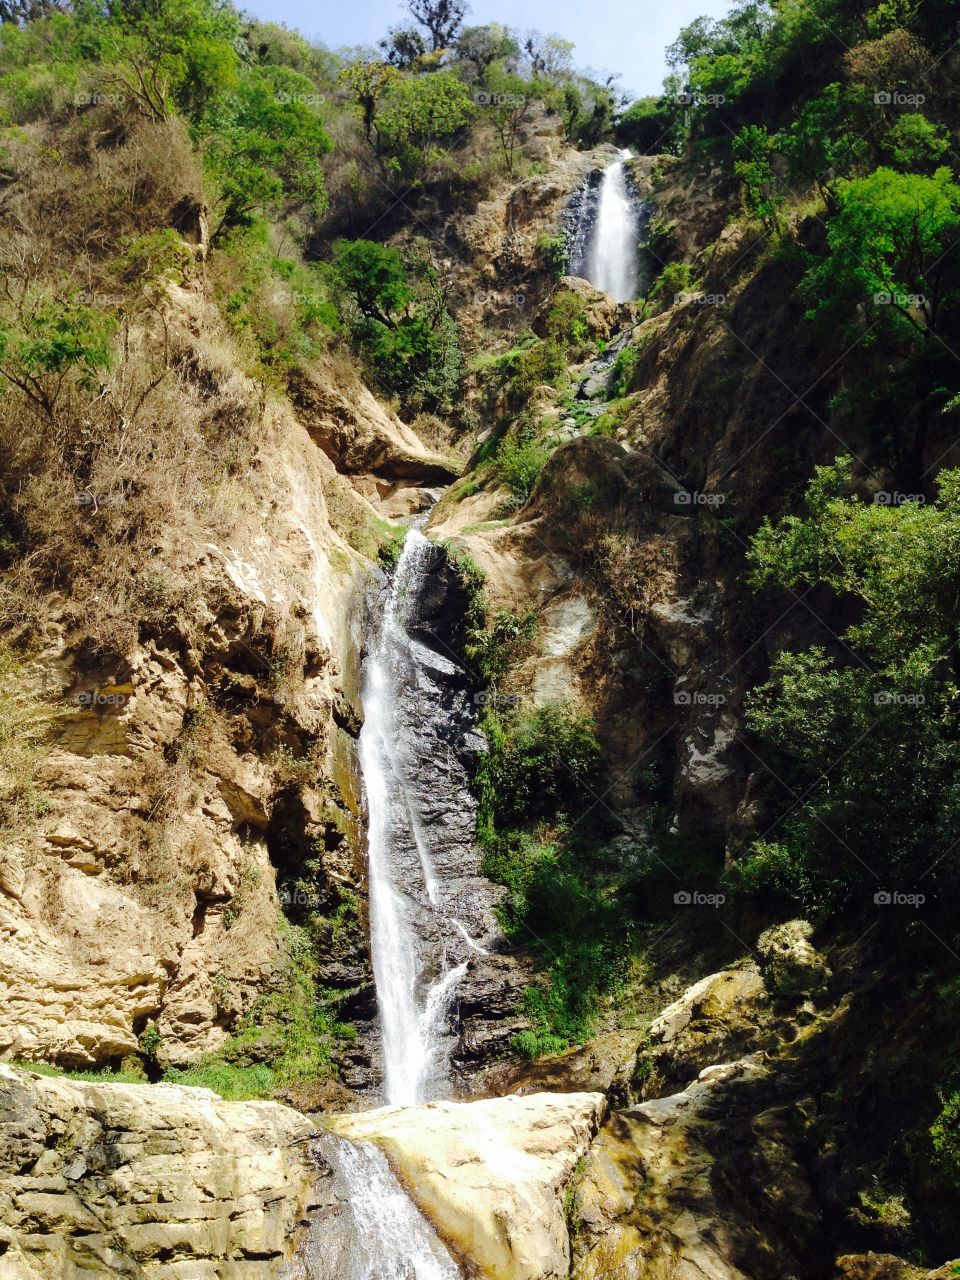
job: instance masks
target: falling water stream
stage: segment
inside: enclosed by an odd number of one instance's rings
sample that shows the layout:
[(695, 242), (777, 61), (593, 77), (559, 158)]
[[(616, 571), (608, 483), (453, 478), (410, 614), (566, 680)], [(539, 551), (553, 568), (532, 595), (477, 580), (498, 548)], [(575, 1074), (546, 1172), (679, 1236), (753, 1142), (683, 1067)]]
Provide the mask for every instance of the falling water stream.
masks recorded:
[(629, 187), (625, 162), (632, 154), (628, 149), (620, 152), (618, 157), (604, 170), (597, 186), (589, 180), (577, 197), (575, 219), (568, 232), (571, 240), (570, 271), (612, 295), (619, 303), (637, 298), (641, 285), (638, 249), (645, 208), (634, 196)]
[[(371, 949), (381, 1026), (386, 1100), (391, 1104), (414, 1105), (444, 1091), (443, 1033), (456, 987), (467, 968), (466, 961), (447, 968), (442, 922), (436, 918), (440, 902), (437, 874), (410, 779), (419, 766), (407, 726), (401, 723), (402, 688), (416, 686), (423, 645), (407, 631), (425, 578), (435, 557), (437, 548), (415, 527), (406, 536), (375, 636), (364, 665), (364, 723), (360, 740), (360, 757), (368, 804), (368, 865)], [(436, 946), (424, 945), (425, 934)]]
[[(373, 613), (362, 679), (364, 722), (360, 738), (360, 761), (367, 801), (370, 941), (382, 1039), (383, 1095), (388, 1105), (414, 1105), (451, 1093), (452, 1006), (470, 961), (490, 954), (478, 939), (490, 937), (471, 873), (469, 848), (474, 816), (462, 793), (465, 775), (450, 753), (463, 736), (464, 721), (455, 708), (462, 671), (424, 621), (442, 554), (416, 526), (408, 532), (387, 589)], [(309, 1228), (287, 1280), (459, 1280), (461, 1272), (433, 1228), (400, 1185), (379, 1147), (320, 1131), (310, 1146), (320, 1174)]]

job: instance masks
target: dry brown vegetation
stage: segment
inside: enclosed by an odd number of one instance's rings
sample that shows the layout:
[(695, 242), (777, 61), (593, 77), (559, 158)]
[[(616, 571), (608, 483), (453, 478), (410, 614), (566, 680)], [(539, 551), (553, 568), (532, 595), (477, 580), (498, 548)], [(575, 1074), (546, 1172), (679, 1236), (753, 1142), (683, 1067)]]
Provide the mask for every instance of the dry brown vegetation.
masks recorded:
[(189, 246), (156, 237), (200, 199), (200, 168), (179, 123), (125, 125), (107, 113), (93, 113), (58, 135), (56, 151), (42, 129), (33, 130), (14, 151), (17, 179), (0, 203), (0, 262), (6, 281), (3, 314), (8, 323), (22, 321), (42, 302), (88, 301), (114, 321), (112, 364), (92, 376), (76, 369), (40, 378), (42, 389), (6, 385), (0, 404), (0, 494), (5, 532), (0, 591), (0, 626), (38, 628), (56, 590), (66, 617), (100, 644), (121, 651), (135, 636), (139, 622), (162, 627), (173, 612), (188, 621), (198, 610), (177, 565), (204, 532), (224, 531), (243, 502), (242, 474), (252, 453), (252, 432), (264, 409), (262, 388), (237, 372), (234, 356), (218, 331), (215, 311), (185, 313), (171, 299), (169, 280), (193, 268)]

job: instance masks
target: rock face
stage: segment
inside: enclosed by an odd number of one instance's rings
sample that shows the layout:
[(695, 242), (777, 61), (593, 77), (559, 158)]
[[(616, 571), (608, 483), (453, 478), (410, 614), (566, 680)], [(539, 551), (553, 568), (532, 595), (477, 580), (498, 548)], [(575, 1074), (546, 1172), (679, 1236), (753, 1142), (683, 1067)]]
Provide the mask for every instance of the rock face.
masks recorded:
[(316, 1172), (305, 1153), (312, 1126), (303, 1116), (276, 1103), (226, 1103), (210, 1091), (167, 1085), (87, 1084), (22, 1072), (0, 1065), (0, 1271), (6, 1280), (62, 1280), (74, 1276), (146, 1276), (155, 1280), (269, 1280), (279, 1276), (292, 1250), (292, 1234), (308, 1201)]
[(817, 1234), (820, 1223), (817, 1201), (795, 1160), (791, 1128), (787, 1116), (770, 1106), (768, 1072), (758, 1061), (748, 1060), (707, 1069), (683, 1092), (614, 1113), (590, 1151), (573, 1209), (578, 1225), (572, 1274), (575, 1280), (689, 1280), (706, 1275), (713, 1280), (753, 1280), (810, 1274), (817, 1257)]
[[(219, 1051), (258, 996), (282, 986), (290, 961), (281, 936), (284, 916), (299, 924), (305, 915), (283, 897), (309, 857), (319, 869), (308, 886), (309, 908), (325, 917), (349, 900), (362, 924), (364, 905), (361, 812), (355, 742), (359, 724), (356, 615), (368, 562), (339, 534), (324, 495), (328, 481), (343, 480), (284, 401), (260, 407), (253, 467), (263, 487), (230, 507), (215, 541), (197, 543), (170, 526), (157, 538), (155, 570), (187, 585), (189, 599), (161, 610), (115, 650), (85, 646), (73, 626), (53, 621), (31, 669), (57, 710), (34, 780), (43, 799), (34, 828), (22, 827), (0, 853), (0, 1057), (81, 1067), (109, 1065), (134, 1052), (148, 1021), (156, 1027), (160, 1065), (182, 1065)], [(254, 385), (241, 374), (230, 346), (216, 347), (217, 313), (200, 290), (171, 285), (166, 305), (170, 339), (203, 370), (205, 403), (256, 405)], [(344, 1015), (361, 1023), (372, 1016), (369, 967), (360, 926), (347, 965), (321, 980), (344, 991)]]
[(439, 1102), (416, 1108), (385, 1108), (353, 1116), (337, 1117), (330, 1126), (347, 1138), (371, 1141), (381, 1148), (409, 1193), (454, 1253), (470, 1263), (484, 1280), (558, 1280), (569, 1273), (570, 1251), (563, 1201), (564, 1192), (599, 1126), (606, 1103), (600, 1094), (540, 1094), (461, 1103)]

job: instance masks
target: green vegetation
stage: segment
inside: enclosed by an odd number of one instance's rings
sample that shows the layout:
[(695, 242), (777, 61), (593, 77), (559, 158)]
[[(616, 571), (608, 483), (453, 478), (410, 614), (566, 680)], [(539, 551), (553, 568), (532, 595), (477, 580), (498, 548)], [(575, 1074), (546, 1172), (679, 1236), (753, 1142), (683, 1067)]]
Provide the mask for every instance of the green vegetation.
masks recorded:
[(504, 438), (497, 451), (496, 459), (499, 473), (516, 499), (521, 503), (529, 497), (538, 476), (549, 456), (548, 451), (535, 440), (514, 434)]
[(282, 930), (287, 946), (287, 965), (276, 990), (259, 994), (234, 1035), (216, 1055), (182, 1070), (168, 1070), (162, 1077), (168, 1082), (212, 1088), (226, 1098), (250, 1098), (267, 1096), (282, 1087), (302, 1081), (333, 1076), (332, 1052), (338, 1041), (353, 1039), (354, 1028), (337, 1017), (337, 996), (320, 988), (316, 979), (317, 964), (311, 927), (284, 924)]
[(932, 178), (880, 168), (867, 177), (837, 182), (835, 192), (837, 210), (827, 226), (828, 254), (825, 260), (810, 269), (804, 286), (813, 303), (811, 315), (839, 311), (851, 318), (861, 307), (866, 321), (874, 324), (884, 321), (909, 340), (916, 341), (937, 333), (944, 310), (957, 304), (957, 284), (947, 251), (960, 230), (960, 188), (948, 167), (938, 169)]
[(458, 386), (462, 365), (456, 326), (447, 308), (436, 270), (426, 258), (415, 264), (416, 276), (412, 281), (410, 270), (398, 250), (368, 240), (340, 242), (335, 249), (334, 269), (338, 280), (357, 308), (352, 327), (368, 359), (371, 375), (412, 409), (431, 411), (449, 409)]
[(954, 580), (960, 547), (960, 472), (941, 472), (938, 502), (869, 503), (843, 495), (850, 482), (850, 460), (819, 468), (805, 498), (806, 514), (763, 523), (750, 553), (755, 583), (787, 591), (824, 585), (854, 609), (837, 651), (815, 646), (779, 654), (769, 681), (751, 694), (747, 722), (762, 741), (772, 789), (785, 786), (796, 797), (775, 833), (754, 845), (735, 873), (737, 882), (753, 891), (784, 897), (817, 912), (862, 911), (878, 889), (925, 894), (931, 918), (955, 901), (960, 728), (955, 650), (960, 618)]
[[(556, 1052), (590, 1033), (600, 1000), (623, 978), (630, 942), (620, 907), (595, 876), (597, 822), (585, 825), (571, 820), (591, 808), (602, 787), (602, 761), (591, 722), (571, 708), (558, 704), (545, 704), (529, 710), (516, 706), (505, 713), (488, 706), (482, 722), (489, 747), (478, 772), (479, 832), (484, 853), (483, 872), (508, 888), (498, 914), (507, 936), (537, 952), (546, 966), (545, 983), (526, 991), (526, 1009), (532, 1028), (517, 1037), (516, 1050), (528, 1056)], [(499, 625), (522, 644), (526, 625), (500, 617)]]

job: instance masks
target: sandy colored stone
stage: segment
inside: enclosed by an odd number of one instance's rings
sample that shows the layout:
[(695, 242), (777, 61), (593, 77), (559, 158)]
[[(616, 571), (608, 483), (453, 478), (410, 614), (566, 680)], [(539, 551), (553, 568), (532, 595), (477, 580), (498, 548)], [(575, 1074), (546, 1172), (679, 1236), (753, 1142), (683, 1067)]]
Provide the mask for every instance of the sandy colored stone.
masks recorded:
[(562, 1194), (598, 1128), (605, 1108), (604, 1096), (594, 1093), (516, 1095), (468, 1103), (438, 1102), (415, 1108), (391, 1107), (334, 1119), (330, 1127), (345, 1137), (372, 1141), (381, 1147), (417, 1204), (455, 1253), (468, 1260), (485, 1280), (557, 1280), (568, 1275), (570, 1254)]
[(0, 1065), (0, 1242), (7, 1245), (0, 1271), (12, 1280), (64, 1280), (71, 1276), (142, 1275), (154, 1280), (215, 1277), (219, 1280), (278, 1277), (294, 1246), (293, 1235), (317, 1175), (305, 1152), (311, 1125), (303, 1115), (271, 1102), (226, 1103), (211, 1091), (170, 1085), (95, 1084), (41, 1076)]

